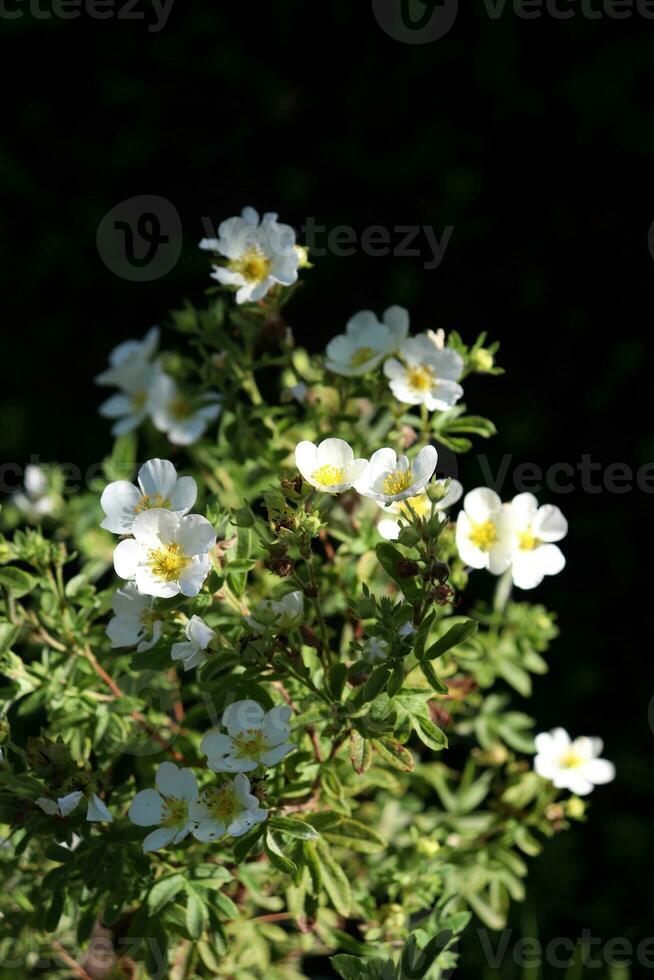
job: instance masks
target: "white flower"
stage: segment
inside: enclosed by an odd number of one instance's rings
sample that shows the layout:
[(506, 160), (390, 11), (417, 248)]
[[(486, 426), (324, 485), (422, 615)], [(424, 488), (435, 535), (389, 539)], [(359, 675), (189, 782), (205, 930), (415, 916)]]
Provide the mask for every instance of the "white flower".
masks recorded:
[(251, 629), (257, 632), (262, 632), (268, 629), (273, 629), (277, 632), (286, 632), (296, 627), (302, 619), (304, 608), (302, 591), (295, 591), (287, 594), (280, 600), (266, 600), (258, 604), (249, 616), (244, 617)]
[(459, 353), (450, 348), (440, 348), (432, 338), (425, 334), (420, 334), (408, 339), (400, 346), (399, 355), (404, 363), (397, 359), (392, 358), (384, 363), (384, 373), (390, 380), (391, 391), (400, 402), (413, 405), (424, 404), (429, 411), (449, 409), (463, 396), (463, 388), (457, 383), (463, 371), (464, 361)]
[(362, 652), (362, 658), (371, 665), (385, 661), (388, 657), (390, 648), (388, 642), (382, 638), (374, 637), (370, 637), (365, 643)]
[(357, 480), (362, 478), (368, 466), (367, 460), (359, 458), (355, 459), (352, 449), (346, 441), (336, 438), (329, 438), (316, 445), (309, 441), (303, 441), (298, 444), (295, 451), (295, 463), (305, 481), (323, 492), (337, 494), (349, 489)]
[(118, 534), (130, 534), (135, 516), (146, 510), (157, 508), (168, 509), (181, 514), (187, 514), (195, 502), (197, 494), (197, 485), (191, 476), (178, 477), (175, 467), (170, 461), (156, 458), (148, 461), (138, 470), (138, 487), (126, 480), (113, 481), (104, 489), (101, 499), (101, 506), (106, 516), (100, 527)]
[(133, 582), (128, 582), (115, 592), (112, 601), (113, 617), (106, 626), (106, 633), (110, 638), (112, 648), (126, 647), (138, 644), (137, 651), (142, 652), (152, 648), (157, 642), (162, 632), (163, 624), (161, 616), (153, 612), (153, 601), (151, 597), (141, 594)]
[(180, 642), (173, 644), (171, 651), (171, 657), (173, 661), (182, 661), (185, 670), (200, 666), (208, 660), (205, 652), (211, 641), (216, 637), (216, 632), (212, 629), (197, 615), (193, 615), (186, 625), (185, 630), (187, 642)]
[(193, 837), (205, 843), (210, 842), (226, 834), (233, 837), (242, 836), (256, 824), (263, 822), (267, 818), (268, 812), (260, 808), (260, 802), (257, 797), (250, 793), (250, 782), (244, 774), (239, 772), (235, 777), (218, 788), (211, 788), (204, 790), (199, 799), (190, 805), (190, 815), (195, 824), (192, 829)]
[(326, 367), (334, 373), (345, 376), (361, 376), (379, 365), (383, 358), (393, 353), (408, 334), (409, 326), (409, 316), (406, 310), (398, 306), (392, 306), (385, 311), (382, 323), (372, 311), (366, 310), (358, 313), (350, 319), (346, 326), (346, 333), (337, 336), (330, 341), (326, 350)]
[[(377, 501), (378, 505), (385, 513), (396, 515), (407, 520), (412, 516), (409, 507), (421, 518), (428, 519), (431, 513), (432, 503), (425, 489), (417, 495), (404, 501), (396, 502), (387, 506), (383, 502)], [(435, 505), (435, 510), (441, 514), (448, 508), (454, 505), (461, 497), (463, 493), (463, 487), (457, 480), (451, 480), (447, 493)], [(388, 540), (397, 540), (401, 528), (400, 519), (390, 517), (379, 520), (377, 529), (381, 536)], [(443, 479), (434, 481), (435, 485), (444, 486), (448, 480)]]
[(40, 466), (33, 464), (29, 464), (25, 467), (24, 480), (24, 492), (18, 492), (12, 496), (13, 503), (19, 509), (31, 520), (37, 520), (52, 513), (56, 506), (56, 498), (48, 493), (48, 479), (46, 474)]
[(128, 814), (130, 820), (138, 826), (145, 827), (158, 826), (158, 829), (147, 835), (143, 842), (143, 851), (147, 853), (164, 847), (171, 843), (179, 844), (193, 828), (189, 812), (191, 806), (198, 798), (198, 786), (195, 776), (189, 768), (179, 768), (171, 762), (162, 762), (158, 768), (156, 776), (156, 789), (146, 789), (137, 793), (130, 806)]
[(219, 395), (212, 391), (204, 392), (197, 398), (192, 399), (179, 389), (173, 378), (161, 371), (157, 371), (152, 383), (150, 394), (150, 413), (155, 427), (160, 431), (165, 433), (169, 441), (175, 445), (189, 445), (195, 443), (205, 432), (209, 423), (218, 417), (222, 409)]
[(242, 216), (229, 218), (220, 224), (217, 239), (202, 239), (199, 247), (224, 257), (228, 262), (213, 267), (212, 277), (223, 284), (237, 287), (236, 300), (238, 304), (260, 301), (277, 283), (288, 287), (297, 281), (301, 256), (297, 249), (295, 232), (290, 226), (278, 223), (276, 213), (265, 213), (260, 221), (258, 212), (249, 206), (242, 210)]
[(355, 482), (355, 489), (364, 496), (386, 503), (400, 501), (417, 496), (424, 488), (433, 475), (437, 461), (437, 450), (429, 444), (419, 452), (411, 464), (406, 456), (397, 457), (395, 451), (389, 448), (383, 448), (376, 451), (371, 458), (369, 465), (362, 477)]
[(567, 535), (568, 523), (558, 507), (551, 505), (538, 506), (536, 498), (531, 493), (522, 493), (515, 497), (507, 507), (511, 533), (512, 555), (512, 577), (515, 585), (523, 589), (530, 589), (539, 585), (545, 575), (557, 574), (565, 567), (565, 559), (561, 551), (553, 542), (559, 541)]
[(132, 528), (134, 538), (121, 541), (114, 551), (114, 566), (117, 574), (124, 579), (133, 580), (141, 594), (170, 598), (180, 593), (191, 598), (198, 594), (210, 570), (211, 564), (209, 553), (216, 541), (216, 533), (209, 521), (198, 515), (181, 516), (173, 512), (160, 509), (153, 509), (140, 514), (135, 518)]
[(99, 411), (103, 417), (117, 419), (111, 431), (114, 436), (124, 435), (132, 431), (141, 424), (149, 414), (151, 389), (156, 373), (156, 367), (152, 360), (157, 350), (159, 339), (159, 327), (153, 327), (142, 341), (128, 341), (115, 348), (110, 355), (110, 367), (95, 378), (97, 384), (104, 385), (112, 385), (120, 388), (120, 393), (113, 395), (100, 406)]
[(537, 752), (534, 762), (535, 771), (541, 776), (552, 781), (553, 785), (559, 789), (566, 789), (577, 795), (588, 795), (594, 786), (609, 783), (615, 778), (615, 767), (612, 763), (600, 758), (604, 744), (600, 738), (579, 737), (572, 742), (565, 729), (557, 728), (548, 733), (539, 734), (535, 740)]
[(256, 701), (245, 700), (232, 703), (223, 713), (222, 722), (228, 734), (210, 732), (203, 738), (200, 748), (207, 757), (207, 764), (211, 770), (222, 772), (249, 772), (260, 766), (274, 766), (296, 747), (288, 741), (291, 732), (287, 724), (293, 711), (286, 705), (277, 706), (266, 712)]
[(463, 562), (474, 569), (487, 568), (492, 574), (499, 575), (509, 567), (511, 560), (511, 536), (506, 512), (498, 495), (488, 488), (478, 488), (466, 494), (463, 503), (464, 509), (459, 513), (456, 531), (456, 543), (459, 554)]
[[(75, 810), (84, 796), (83, 791), (75, 791), (54, 800), (44, 797), (38, 798), (35, 802), (46, 814), (66, 818)], [(97, 794), (92, 794), (88, 800), (86, 820), (90, 822), (113, 822), (113, 817), (105, 804)]]

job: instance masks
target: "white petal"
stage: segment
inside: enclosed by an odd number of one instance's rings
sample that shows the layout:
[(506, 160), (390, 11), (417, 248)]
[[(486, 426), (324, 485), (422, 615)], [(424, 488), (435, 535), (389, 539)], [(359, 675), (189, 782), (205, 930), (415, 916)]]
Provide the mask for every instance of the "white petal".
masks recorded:
[(546, 542), (555, 542), (560, 540), (565, 537), (568, 531), (568, 522), (558, 507), (549, 504), (541, 507), (538, 511), (533, 522), (533, 531), (536, 537)]
[(113, 822), (113, 817), (103, 800), (94, 793), (88, 801), (86, 820), (90, 822)]
[(160, 495), (164, 499), (170, 499), (173, 493), (177, 479), (176, 469), (170, 461), (156, 458), (146, 462), (139, 470), (138, 479), (143, 495), (150, 496)]
[(135, 577), (138, 569), (145, 560), (146, 556), (142, 547), (138, 542), (132, 539), (127, 539), (119, 543), (114, 551), (113, 559), (115, 571), (119, 577), (126, 579), (131, 579)]
[(292, 709), (287, 705), (279, 705), (267, 712), (262, 722), (261, 726), (269, 745), (274, 746), (279, 744), (287, 739), (290, 733), (288, 723), (292, 715)]
[(582, 767), (582, 772), (583, 776), (595, 785), (601, 785), (609, 783), (615, 779), (616, 773), (615, 766), (609, 761), (602, 759), (593, 759)]
[(209, 555), (193, 556), (190, 564), (184, 568), (179, 578), (179, 590), (184, 595), (188, 597), (193, 597), (197, 595), (201, 589), (204, 582), (211, 569), (211, 561)]
[(142, 512), (135, 517), (132, 527), (132, 532), (136, 540), (148, 549), (158, 549), (162, 543), (167, 544), (177, 541), (177, 535), (182, 518), (170, 511), (160, 508), (154, 508)]
[(66, 817), (75, 810), (83, 797), (83, 793), (80, 791), (75, 791), (57, 799), (57, 800), (62, 817)]
[(158, 768), (156, 776), (156, 784), (159, 791), (164, 797), (173, 797), (178, 799), (191, 800), (196, 799), (198, 795), (198, 788), (196, 779), (192, 771), (187, 768), (179, 768), (172, 762), (162, 762)]
[(216, 531), (207, 519), (199, 515), (194, 514), (181, 517), (179, 524), (179, 528), (176, 534), (176, 540), (179, 544), (183, 553), (189, 556), (206, 554), (216, 544)]
[(317, 447), (312, 442), (306, 441), (302, 441), (297, 446), (295, 452), (295, 465), (307, 482), (311, 482), (313, 472), (318, 469), (317, 458)]
[(197, 485), (194, 479), (189, 476), (185, 476), (178, 479), (171, 498), (171, 509), (178, 512), (187, 513), (193, 506), (197, 497)]
[(145, 632), (145, 630), (138, 615), (121, 615), (112, 617), (106, 627), (106, 634), (110, 638), (112, 648), (120, 648), (135, 645), (141, 640)]
[(54, 800), (43, 797), (39, 797), (35, 802), (45, 813), (51, 816), (60, 815), (60, 811), (58, 803)]
[(199, 616), (193, 614), (186, 627), (185, 632), (194, 649), (199, 650), (205, 650), (211, 641), (216, 635), (215, 631), (210, 628)]
[(164, 847), (171, 843), (176, 835), (176, 828), (168, 827), (161, 827), (146, 836), (142, 845), (144, 853), (155, 851)]
[(264, 765), (269, 766), (275, 765), (297, 747), (290, 743), (283, 743), (276, 746), (261, 755), (261, 761)]
[(136, 508), (141, 498), (138, 488), (129, 482), (120, 480), (110, 483), (104, 490), (101, 497), (101, 505), (106, 517), (99, 526), (114, 533), (124, 534), (130, 533), (136, 512)]
[(405, 308), (396, 305), (388, 308), (383, 315), (383, 321), (389, 330), (395, 347), (398, 345), (407, 337), (410, 323), (409, 314)]
[(150, 826), (158, 824), (163, 820), (164, 810), (164, 802), (159, 793), (155, 790), (150, 788), (138, 792), (134, 798), (131, 804), (128, 812), (128, 816), (131, 822), (139, 826)]
[(227, 828), (224, 822), (218, 821), (212, 818), (208, 818), (203, 820), (192, 828), (192, 834), (198, 840), (204, 843), (209, 843), (221, 837), (225, 834)]
[(233, 736), (244, 730), (251, 728), (261, 728), (264, 716), (264, 710), (261, 705), (252, 700), (240, 700), (229, 705), (225, 710), (222, 717), (222, 724), (228, 730), (229, 735)]
[(321, 442), (317, 448), (317, 466), (331, 465), (340, 468), (346, 469), (353, 462), (354, 456), (352, 449), (348, 443), (341, 439), (335, 438), (329, 438)]
[(488, 488), (481, 487), (471, 491), (465, 495), (463, 503), (464, 509), (469, 518), (475, 523), (482, 523), (496, 515), (501, 510), (501, 501), (498, 495), (493, 491)]

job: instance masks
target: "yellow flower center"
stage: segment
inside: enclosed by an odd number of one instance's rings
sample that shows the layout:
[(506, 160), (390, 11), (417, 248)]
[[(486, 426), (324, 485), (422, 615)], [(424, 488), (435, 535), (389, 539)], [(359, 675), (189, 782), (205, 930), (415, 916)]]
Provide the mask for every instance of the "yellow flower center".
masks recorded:
[(161, 494), (158, 493), (150, 495), (143, 495), (134, 509), (137, 514), (153, 508), (170, 508), (171, 504), (170, 500), (163, 498)]
[(253, 760), (258, 761), (261, 755), (268, 750), (268, 745), (263, 731), (252, 728), (239, 733), (233, 737), (233, 742), (237, 749), (237, 756), (240, 758), (249, 758)]
[(204, 797), (204, 801), (213, 818), (221, 822), (227, 823), (231, 821), (235, 815), (242, 809), (239, 805), (233, 788), (230, 784), (218, 789), (210, 789), (205, 792)]
[(397, 470), (391, 473), (384, 479), (382, 487), (384, 495), (393, 496), (402, 493), (409, 489), (413, 483), (413, 476), (411, 466), (404, 470)]
[(155, 577), (162, 579), (168, 582), (177, 580), (182, 571), (187, 567), (192, 559), (181, 552), (180, 545), (172, 543), (150, 551), (148, 563)]
[(131, 398), (131, 403), (133, 410), (137, 412), (141, 410), (144, 406), (146, 402), (147, 398), (147, 391), (144, 389), (133, 394)]
[(431, 390), (435, 381), (435, 377), (431, 369), (425, 365), (420, 365), (407, 369), (407, 380), (410, 387), (419, 392), (425, 393)]
[(471, 543), (483, 551), (487, 551), (497, 541), (497, 530), (495, 525), (491, 520), (484, 521), (486, 522), (473, 524), (469, 536)]
[(571, 749), (563, 755), (561, 759), (561, 763), (564, 768), (571, 769), (575, 769), (581, 767), (585, 760), (573, 749)]
[(351, 361), (351, 367), (360, 367), (372, 358), (377, 353), (372, 347), (363, 347), (358, 349), (352, 354)]
[(172, 417), (176, 419), (181, 420), (188, 418), (193, 412), (193, 407), (188, 398), (184, 395), (180, 394), (173, 399), (169, 407), (169, 411)]
[(408, 517), (412, 516), (409, 507), (410, 506), (414, 513), (421, 517), (425, 517), (429, 515), (431, 511), (431, 502), (429, 498), (426, 494), (420, 494), (401, 502), (400, 511), (404, 516)]
[(529, 551), (535, 549), (540, 544), (540, 540), (536, 537), (534, 535), (530, 528), (525, 531), (518, 533), (519, 549)]
[(249, 283), (260, 282), (267, 278), (272, 264), (272, 260), (264, 255), (259, 246), (252, 246), (245, 251), (242, 256), (229, 262), (228, 266), (230, 270), (239, 274)]
[(312, 478), (318, 486), (326, 487), (342, 485), (345, 481), (345, 468), (336, 466), (329, 464), (325, 464), (312, 473)]
[(164, 818), (161, 825), (165, 827), (176, 827), (185, 824), (188, 820), (188, 801), (171, 797), (166, 800), (164, 804)]

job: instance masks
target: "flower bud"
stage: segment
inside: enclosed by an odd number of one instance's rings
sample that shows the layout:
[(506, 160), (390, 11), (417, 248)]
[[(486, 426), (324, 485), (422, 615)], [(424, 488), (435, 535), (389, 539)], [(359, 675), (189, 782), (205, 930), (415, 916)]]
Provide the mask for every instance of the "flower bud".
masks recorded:
[(479, 373), (487, 373), (492, 370), (494, 363), (494, 356), (490, 351), (483, 348), (480, 348), (470, 354), (470, 364), (473, 370)]

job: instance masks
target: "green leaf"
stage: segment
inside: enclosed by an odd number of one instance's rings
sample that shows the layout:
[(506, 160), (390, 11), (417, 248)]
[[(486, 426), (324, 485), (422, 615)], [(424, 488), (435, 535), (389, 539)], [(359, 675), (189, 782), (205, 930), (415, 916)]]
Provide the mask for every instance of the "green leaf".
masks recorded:
[(150, 890), (147, 897), (147, 907), (150, 917), (156, 916), (169, 902), (173, 900), (180, 890), (184, 888), (185, 882), (184, 877), (180, 874), (175, 874), (157, 881)]
[(372, 761), (372, 750), (370, 741), (362, 737), (357, 731), (353, 729), (350, 736), (350, 758), (354, 769), (359, 775), (365, 772), (370, 768)]
[(20, 598), (33, 590), (37, 583), (35, 579), (29, 574), (21, 569), (13, 567), (4, 567), (0, 569), (0, 586), (5, 588), (16, 598)]
[(186, 926), (191, 937), (196, 940), (202, 936), (207, 924), (208, 915), (205, 903), (195, 891), (187, 884)]
[(267, 854), (272, 864), (280, 871), (285, 874), (292, 874), (296, 872), (297, 868), (296, 864), (285, 855), (281, 849), (279, 844), (273, 834), (268, 830), (266, 834), (264, 846)]
[(211, 894), (209, 900), (228, 920), (232, 920), (238, 918), (240, 914), (238, 907), (231, 898), (222, 892), (218, 891)]
[(269, 819), (268, 824), (270, 827), (294, 838), (305, 840), (310, 840), (315, 839), (319, 836), (317, 832), (312, 826), (301, 820), (280, 816), (276, 816)]
[(345, 918), (349, 917), (352, 899), (350, 884), (348, 879), (340, 865), (336, 862), (327, 846), (321, 841), (318, 845), (314, 845), (320, 865), (324, 889), (337, 912)]
[(360, 958), (346, 954), (338, 954), (330, 958), (330, 962), (340, 977), (344, 980), (363, 980), (367, 973), (364, 963)]
[(384, 739), (373, 740), (374, 747), (383, 760), (394, 768), (403, 771), (412, 771), (415, 767), (415, 761), (410, 751), (400, 743), (393, 739)]
[(421, 671), (434, 691), (441, 694), (448, 694), (448, 688), (446, 684), (440, 680), (430, 663), (427, 661), (422, 661), (420, 664)]
[(367, 680), (362, 691), (361, 696), (364, 703), (374, 701), (377, 696), (384, 690), (387, 682), (391, 675), (391, 668), (386, 664), (382, 664), (375, 668)]
[(423, 743), (435, 751), (440, 751), (448, 746), (448, 739), (444, 732), (434, 724), (431, 720), (421, 716), (412, 715), (411, 720), (414, 730)]
[(430, 647), (423, 655), (421, 659), (429, 661), (436, 659), (454, 647), (467, 640), (477, 632), (478, 628), (478, 623), (474, 620), (468, 620), (462, 623), (458, 623), (453, 626)]
[(377, 853), (386, 847), (386, 843), (373, 829), (359, 821), (348, 817), (344, 817), (337, 827), (325, 832), (325, 837), (331, 842), (362, 853)]

